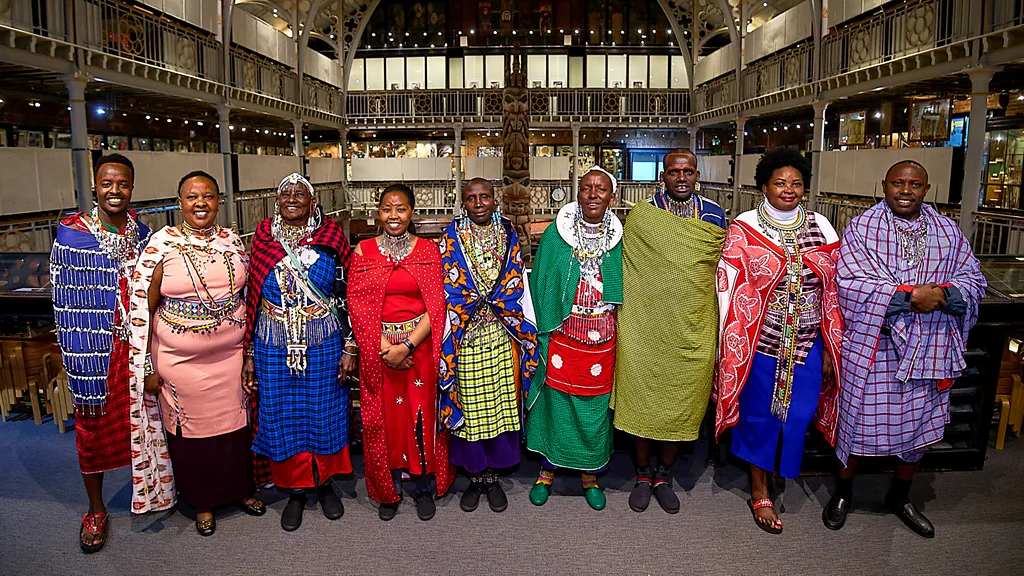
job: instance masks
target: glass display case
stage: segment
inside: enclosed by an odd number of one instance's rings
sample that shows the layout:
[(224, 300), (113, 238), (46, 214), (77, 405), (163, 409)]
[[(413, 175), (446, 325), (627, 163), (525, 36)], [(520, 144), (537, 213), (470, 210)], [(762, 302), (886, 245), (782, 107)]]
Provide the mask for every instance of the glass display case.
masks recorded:
[(53, 311), (51, 297), (51, 283), (49, 253), (41, 252), (2, 252), (0, 256), (0, 337), (11, 338), (31, 338), (53, 330)]

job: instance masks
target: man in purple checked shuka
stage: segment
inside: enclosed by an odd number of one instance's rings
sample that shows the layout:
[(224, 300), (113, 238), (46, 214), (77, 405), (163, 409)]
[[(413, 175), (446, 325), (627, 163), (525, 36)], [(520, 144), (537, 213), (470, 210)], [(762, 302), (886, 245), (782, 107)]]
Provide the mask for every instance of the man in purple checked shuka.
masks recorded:
[(845, 327), (841, 352), (836, 451), (841, 463), (836, 490), (823, 512), (824, 526), (837, 531), (844, 525), (852, 500), (853, 479), (860, 456), (899, 456), (894, 477), (885, 505), (920, 536), (934, 537), (934, 526), (909, 500), (909, 489), (926, 446), (941, 440), (949, 417), (949, 389), (966, 365), (963, 356), (969, 330), (974, 326), (986, 283), (969, 243), (955, 222), (922, 203), (930, 187), (926, 169), (914, 161), (900, 161), (887, 171), (883, 184), (885, 199), (851, 221), (843, 235), (837, 267), (837, 283)]

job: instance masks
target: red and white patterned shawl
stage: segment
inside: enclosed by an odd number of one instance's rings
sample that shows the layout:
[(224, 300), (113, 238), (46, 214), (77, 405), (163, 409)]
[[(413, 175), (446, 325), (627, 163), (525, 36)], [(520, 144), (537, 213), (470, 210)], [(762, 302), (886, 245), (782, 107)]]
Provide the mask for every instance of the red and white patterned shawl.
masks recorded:
[[(785, 266), (785, 256), (780, 246), (760, 233), (747, 214), (740, 215), (729, 227), (716, 279), (721, 319), (717, 365), (712, 397), (716, 402), (716, 435), (739, 422), (739, 397), (748, 378), (770, 296), (783, 277)], [(821, 332), (838, 374), (843, 325), (835, 280), (835, 255), (840, 242), (834, 242), (801, 252), (803, 262), (822, 280), (821, 313)], [(835, 437), (837, 385), (834, 379), (823, 383), (815, 423), (832, 445)], [(822, 215), (814, 214), (815, 221), (828, 223)]]

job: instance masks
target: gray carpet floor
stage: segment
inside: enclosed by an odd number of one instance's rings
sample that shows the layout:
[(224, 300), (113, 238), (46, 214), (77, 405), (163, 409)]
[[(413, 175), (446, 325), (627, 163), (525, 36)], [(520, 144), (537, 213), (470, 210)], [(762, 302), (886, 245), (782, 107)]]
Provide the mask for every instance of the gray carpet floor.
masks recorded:
[(777, 537), (756, 528), (745, 503), (748, 497), (746, 474), (736, 466), (706, 467), (703, 446), (675, 466), (675, 488), (682, 501), (682, 513), (670, 517), (654, 504), (642, 515), (630, 511), (626, 502), (633, 480), (629, 455), (617, 453), (609, 472), (600, 479), (608, 496), (608, 509), (598, 512), (587, 508), (577, 476), (559, 475), (547, 506), (534, 507), (526, 497), (538, 467), (529, 459), (512, 475), (502, 480), (511, 500), (507, 511), (496, 515), (483, 503), (475, 513), (463, 513), (457, 500), (467, 481), (461, 478), (452, 494), (440, 501), (433, 521), (419, 522), (409, 498), (393, 522), (381, 522), (360, 478), (338, 483), (347, 510), (343, 518), (332, 523), (311, 505), (298, 532), (284, 533), (278, 525), (286, 497), (271, 488), (261, 494), (271, 509), (264, 518), (252, 518), (232, 509), (219, 512), (217, 534), (209, 539), (197, 536), (189, 509), (133, 517), (127, 510), (130, 498), (128, 470), (107, 474), (105, 493), (111, 515), (108, 545), (102, 552), (87, 557), (77, 549), (78, 525), (87, 503), (78, 472), (73, 432), (60, 436), (51, 424), (39, 426), (25, 420), (0, 424), (0, 574), (127, 574), (135, 575), (316, 574), (820, 574), (1024, 574), (1024, 441), (1009, 438), (1004, 452), (990, 449), (984, 472), (920, 473), (911, 495), (937, 526), (937, 537), (927, 541), (910, 532), (896, 517), (881, 512), (881, 501), (889, 482), (887, 475), (859, 476), (856, 485), (856, 507), (843, 530), (834, 533), (821, 526), (820, 514), (834, 484), (828, 477), (805, 477), (781, 487), (785, 532)]

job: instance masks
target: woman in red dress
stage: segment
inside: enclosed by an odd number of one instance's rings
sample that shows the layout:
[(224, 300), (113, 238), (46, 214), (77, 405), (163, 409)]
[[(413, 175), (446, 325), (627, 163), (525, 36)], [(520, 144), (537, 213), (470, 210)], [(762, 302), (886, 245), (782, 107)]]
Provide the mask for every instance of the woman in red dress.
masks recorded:
[(386, 521), (395, 517), (401, 499), (399, 487), (402, 472), (407, 472), (414, 479), (416, 508), (419, 519), (428, 520), (435, 514), (434, 500), (429, 488), (428, 475), (435, 475), (438, 494), (444, 494), (452, 484), (453, 470), (448, 462), (448, 434), (438, 428), (438, 370), (445, 315), (443, 276), (439, 248), (434, 242), (411, 235), (410, 228), (415, 201), (414, 193), (404, 185), (397, 184), (386, 188), (380, 199), (379, 216), (385, 233), (359, 243), (350, 265), (348, 312), (360, 351), (360, 401), (363, 429), (365, 473), (369, 496), (380, 503), (379, 517)]

